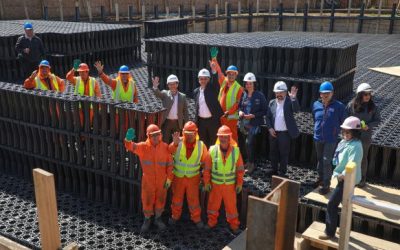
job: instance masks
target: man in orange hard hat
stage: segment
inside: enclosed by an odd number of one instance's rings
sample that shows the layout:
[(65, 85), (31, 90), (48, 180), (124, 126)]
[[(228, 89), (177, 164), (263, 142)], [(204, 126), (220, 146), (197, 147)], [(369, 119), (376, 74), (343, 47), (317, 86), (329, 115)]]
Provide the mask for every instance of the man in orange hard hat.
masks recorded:
[(162, 220), (161, 216), (164, 210), (168, 188), (170, 187), (173, 177), (172, 168), (173, 170), (173, 164), (172, 157), (167, 144), (162, 141), (161, 131), (157, 125), (152, 124), (147, 127), (147, 141), (137, 143), (133, 142), (135, 132), (132, 128), (128, 129), (125, 140), (125, 148), (129, 151), (138, 155), (141, 163), (142, 171), (141, 196), (142, 200), (143, 212), (145, 217), (144, 222), (141, 228), (141, 232), (145, 233), (150, 229), (152, 215), (155, 215), (155, 224), (159, 230), (164, 230), (166, 227)]
[[(75, 68), (72, 69), (67, 73), (66, 78), (74, 87), (75, 85), (75, 89), (74, 93), (78, 95), (85, 96), (91, 96), (89, 97), (95, 96), (99, 98), (101, 97), (100, 87), (99, 84), (94, 77), (90, 77), (89, 74), (89, 68), (87, 64), (82, 62), (76, 70), (79, 74), (78, 78), (74, 76), (75, 72)], [(80, 111), (80, 117), (81, 125), (83, 125), (83, 113), (81, 109)], [(92, 124), (93, 116), (93, 111), (91, 107), (90, 112), (90, 121)]]
[(208, 224), (206, 228), (212, 228), (216, 226), (222, 200), (224, 203), (227, 221), (233, 233), (238, 233), (240, 223), (238, 217), (238, 213), (236, 205), (236, 194), (240, 193), (242, 190), (244, 171), (243, 160), (240, 151), (232, 137), (232, 133), (229, 127), (224, 125), (219, 128), (217, 133), (218, 139), (216, 144), (210, 147), (209, 152), (212, 162), (211, 168), (204, 168), (204, 175), (205, 191), (210, 192), (207, 209), (208, 219)]
[(211, 160), (206, 146), (198, 137), (198, 129), (195, 123), (191, 121), (185, 123), (183, 130), (183, 136), (182, 141), (179, 137), (179, 132), (174, 133), (173, 137), (173, 141), (170, 145), (170, 151), (173, 155), (174, 159), (174, 167), (173, 171), (174, 175), (174, 181), (172, 184), (172, 201), (171, 205), (172, 215), (169, 221), (169, 225), (175, 225), (181, 216), (185, 193), (187, 200), (192, 222), (196, 223), (197, 228), (203, 228), (204, 224), (201, 220), (201, 209), (199, 199), (200, 171), (201, 168), (210, 168), (211, 164)]

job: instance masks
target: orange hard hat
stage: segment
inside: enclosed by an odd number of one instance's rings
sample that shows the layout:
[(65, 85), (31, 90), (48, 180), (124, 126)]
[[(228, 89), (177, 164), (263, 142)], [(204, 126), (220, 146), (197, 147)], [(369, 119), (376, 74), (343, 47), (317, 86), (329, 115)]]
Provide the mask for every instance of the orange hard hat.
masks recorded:
[(76, 71), (81, 72), (87, 71), (88, 73), (89, 69), (89, 68), (87, 64), (85, 63), (81, 63), (79, 66), (78, 70)]
[(193, 122), (191, 121), (189, 121), (185, 123), (183, 130), (184, 133), (194, 133), (198, 131), (197, 125)]
[(227, 126), (226, 125), (222, 125), (218, 130), (217, 132), (217, 136), (228, 136), (232, 135), (231, 129)]
[(150, 124), (147, 128), (146, 132), (148, 136), (151, 135), (156, 134), (161, 132), (161, 131), (158, 126), (154, 124)]

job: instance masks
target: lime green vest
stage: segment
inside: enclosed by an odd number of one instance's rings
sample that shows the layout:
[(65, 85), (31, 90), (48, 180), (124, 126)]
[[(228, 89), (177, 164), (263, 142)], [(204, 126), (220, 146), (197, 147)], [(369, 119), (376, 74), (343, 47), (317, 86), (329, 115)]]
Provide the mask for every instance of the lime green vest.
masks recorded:
[[(235, 103), (237, 103), (236, 97), (239, 91), (240, 91), (241, 86), (236, 80), (230, 87), (226, 96), (225, 106), (225, 110), (229, 110)], [(218, 99), (220, 101), (223, 92), (227, 84), (227, 82), (228, 81), (224, 80), (220, 88)], [(239, 115), (237, 110), (235, 113), (227, 116), (227, 118), (232, 120), (235, 119), (239, 119)]]
[(236, 184), (236, 165), (239, 158), (240, 151), (238, 147), (234, 146), (229, 156), (226, 161), (224, 165), (222, 153), (218, 145), (214, 145), (209, 148), (210, 155), (212, 159), (212, 168), (211, 175), (212, 183), (219, 184)]
[[(39, 76), (37, 75), (35, 78), (35, 87), (36, 89), (45, 90), (49, 90), (46, 85), (43, 84)], [(59, 91), (59, 88), (57, 80), (54, 74), (50, 74), (49, 76), (50, 80), (53, 84), (54, 87), (56, 91)]]
[(113, 93), (113, 98), (115, 101), (132, 102), (133, 102), (135, 93), (135, 87), (134, 89), (135, 83), (133, 80), (134, 79), (130, 79), (128, 83), (128, 88), (126, 92), (124, 89), (123, 84), (119, 77), (118, 79), (117, 77), (117, 82), (115, 91)]
[(180, 178), (185, 177), (191, 178), (199, 174), (200, 172), (201, 159), (204, 145), (202, 141), (198, 140), (195, 145), (194, 149), (189, 159), (186, 158), (186, 148), (185, 144), (181, 141), (178, 146), (178, 148), (174, 156), (174, 167), (173, 171), (174, 175)]
[[(76, 84), (74, 93), (79, 95), (84, 96), (85, 88), (85, 86), (83, 80), (79, 77), (77, 77), (76, 82), (77, 80), (77, 84)], [(91, 77), (89, 77), (89, 96), (94, 96), (95, 80), (96, 82), (95, 78)]]

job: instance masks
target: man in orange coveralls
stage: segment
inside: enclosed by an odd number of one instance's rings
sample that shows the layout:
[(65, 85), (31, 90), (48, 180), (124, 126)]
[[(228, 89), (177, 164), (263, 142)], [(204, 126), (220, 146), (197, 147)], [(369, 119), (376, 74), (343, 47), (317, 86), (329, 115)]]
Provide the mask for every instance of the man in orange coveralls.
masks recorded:
[(208, 221), (207, 229), (212, 228), (216, 226), (222, 200), (224, 203), (227, 222), (228, 222), (233, 233), (238, 233), (240, 223), (238, 217), (238, 213), (236, 205), (236, 194), (240, 193), (242, 190), (244, 171), (243, 160), (240, 151), (232, 137), (232, 133), (229, 127), (224, 125), (219, 128), (217, 133), (218, 139), (216, 144), (210, 147), (209, 152), (212, 162), (211, 168), (204, 168), (204, 174), (205, 191), (210, 192), (207, 209)]
[(169, 225), (175, 225), (181, 216), (183, 203), (185, 194), (185, 192), (191, 217), (191, 219), (196, 225), (200, 229), (205, 226), (201, 220), (201, 209), (199, 199), (200, 169), (205, 167), (210, 168), (211, 164), (211, 159), (208, 153), (207, 148), (203, 142), (198, 137), (198, 129), (195, 123), (189, 120), (184, 126), (183, 131), (183, 139), (181, 142), (178, 131), (173, 136), (174, 141), (170, 145), (170, 151), (174, 156), (174, 167), (173, 171), (174, 175), (174, 180), (172, 184), (172, 202), (171, 204), (172, 216), (169, 220)]
[(151, 218), (155, 213), (155, 219), (154, 223), (158, 228), (160, 230), (164, 230), (166, 227), (162, 220), (161, 216), (164, 210), (168, 188), (170, 187), (173, 177), (172, 171), (173, 167), (172, 157), (167, 144), (162, 141), (161, 131), (157, 125), (152, 124), (147, 127), (147, 141), (137, 143), (133, 142), (135, 132), (132, 128), (128, 129), (125, 140), (125, 148), (129, 151), (138, 155), (141, 163), (143, 175), (142, 176), (141, 193), (143, 212), (145, 217), (144, 222), (141, 228), (141, 232), (143, 233), (148, 231), (151, 225)]
[(38, 70), (35, 70), (24, 82), (24, 88), (29, 89), (52, 90), (54, 90), (60, 92), (64, 92), (65, 90), (65, 85), (64, 80), (61, 79), (57, 76), (51, 73), (51, 67), (48, 61), (46, 60), (42, 60), (39, 65)]

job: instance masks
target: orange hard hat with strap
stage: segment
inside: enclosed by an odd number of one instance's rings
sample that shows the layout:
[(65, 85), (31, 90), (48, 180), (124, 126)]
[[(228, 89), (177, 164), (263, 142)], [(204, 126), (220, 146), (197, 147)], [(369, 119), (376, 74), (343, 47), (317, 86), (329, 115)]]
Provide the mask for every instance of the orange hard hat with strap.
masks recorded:
[(85, 63), (81, 63), (79, 66), (78, 70), (76, 71), (81, 72), (87, 71), (88, 73), (89, 69), (89, 68), (87, 64)]
[(161, 131), (158, 126), (154, 124), (150, 124), (147, 128), (146, 132), (147, 136), (155, 134), (162, 132)]

